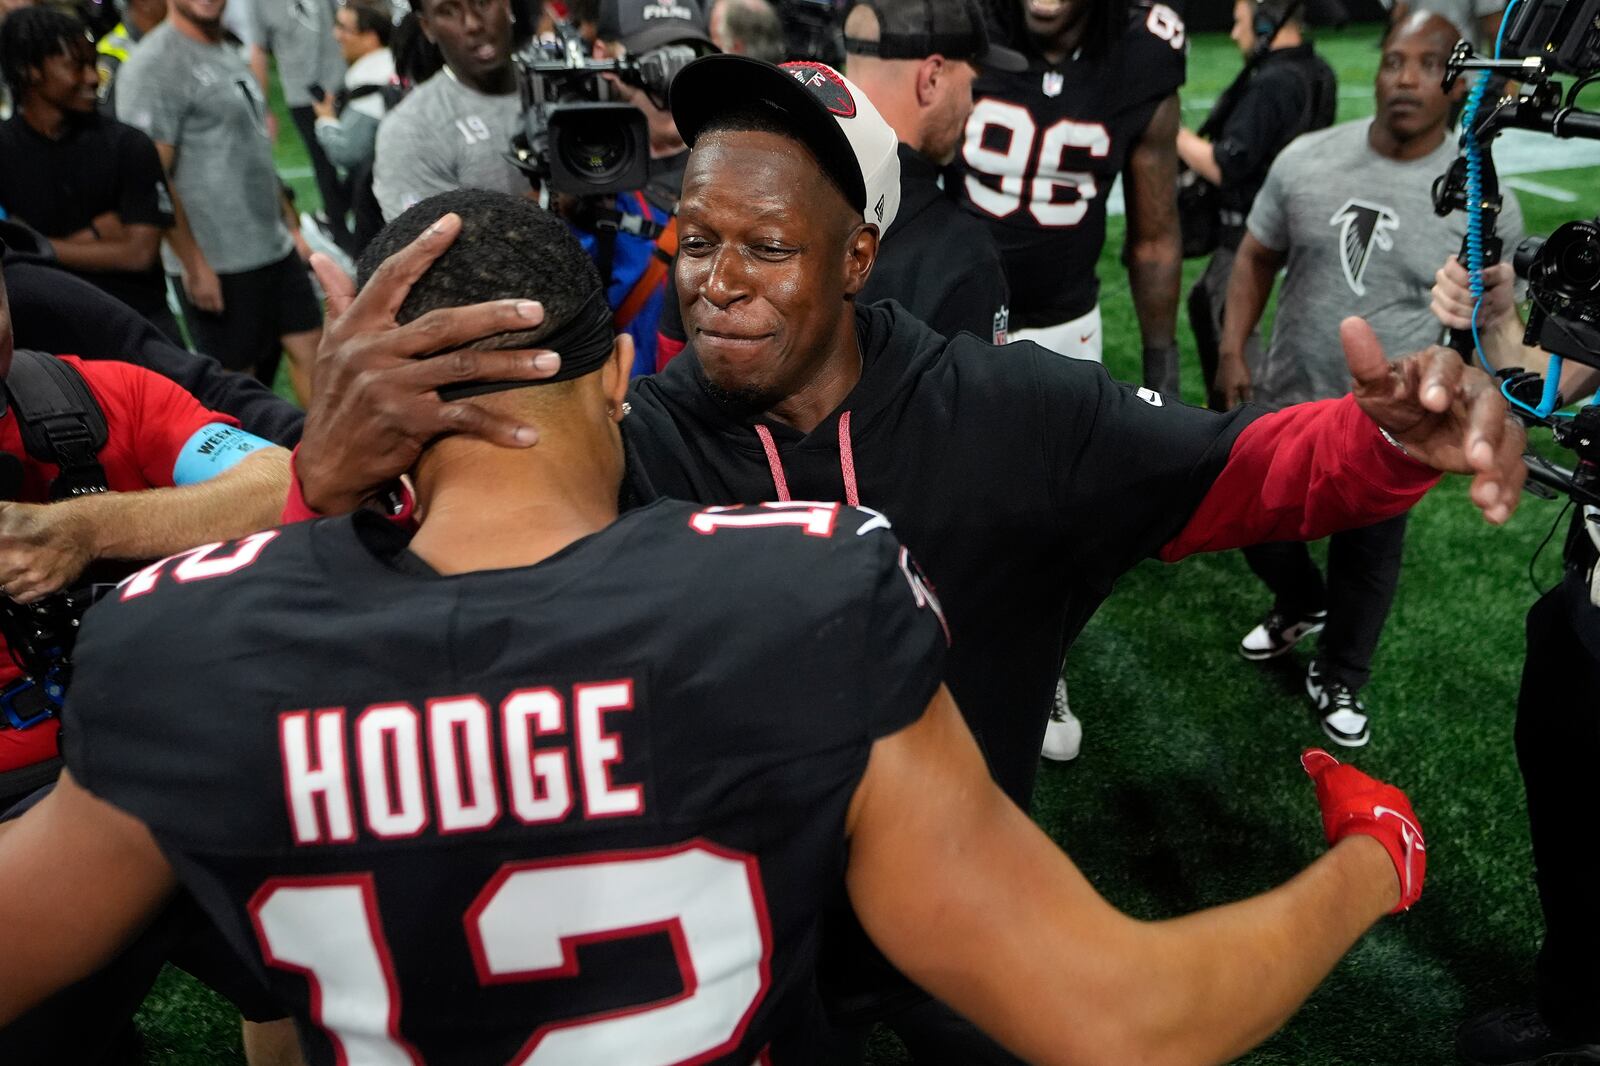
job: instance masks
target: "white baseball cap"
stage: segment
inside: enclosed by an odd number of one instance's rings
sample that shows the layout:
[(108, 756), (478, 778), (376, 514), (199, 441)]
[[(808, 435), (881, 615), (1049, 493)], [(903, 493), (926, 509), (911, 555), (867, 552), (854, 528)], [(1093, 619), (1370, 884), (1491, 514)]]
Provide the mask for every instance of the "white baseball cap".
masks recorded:
[(807, 146), (863, 219), (885, 233), (896, 216), (900, 200), (900, 172), (897, 135), (862, 91), (832, 67), (816, 62), (790, 62), (777, 66), (741, 55), (721, 54), (700, 58), (684, 68), (671, 83), (670, 107), (680, 135), (692, 148), (701, 130), (721, 114), (759, 101), (783, 113), (794, 136)]

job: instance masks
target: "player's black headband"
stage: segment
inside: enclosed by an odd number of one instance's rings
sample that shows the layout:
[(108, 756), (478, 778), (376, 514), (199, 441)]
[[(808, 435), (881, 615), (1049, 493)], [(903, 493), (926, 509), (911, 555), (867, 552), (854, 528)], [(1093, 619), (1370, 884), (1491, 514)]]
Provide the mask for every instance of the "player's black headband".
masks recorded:
[(591, 373), (602, 366), (614, 348), (615, 336), (611, 312), (603, 290), (597, 287), (588, 299), (562, 324), (536, 341), (533, 346), (557, 353), (562, 358), (559, 372), (548, 378), (535, 381), (480, 382), (439, 388), (438, 393), (446, 401), (522, 387), (535, 386), (573, 379)]

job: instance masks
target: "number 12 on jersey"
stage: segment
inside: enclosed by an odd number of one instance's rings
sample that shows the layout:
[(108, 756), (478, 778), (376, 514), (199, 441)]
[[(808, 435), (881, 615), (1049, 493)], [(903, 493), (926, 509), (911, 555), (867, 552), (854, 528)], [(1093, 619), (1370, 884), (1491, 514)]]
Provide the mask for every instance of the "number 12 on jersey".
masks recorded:
[[(1021, 105), (986, 97), (977, 102), (967, 125), (963, 153), (967, 165), (975, 172), (965, 179), (967, 193), (974, 204), (991, 215), (1003, 218), (1014, 214), (1026, 201), (1031, 215), (1040, 226), (1055, 228), (1077, 226), (1087, 214), (1089, 204), (1099, 193), (1094, 173), (1066, 169), (1065, 153), (1076, 148), (1094, 158), (1106, 158), (1111, 150), (1111, 138), (1104, 124), (1063, 118), (1046, 128), (1040, 136), (1034, 117)], [(991, 147), (992, 130), (999, 130), (1005, 147)], [(978, 178), (977, 173), (999, 179), (997, 185)], [(1057, 190), (1070, 191), (1064, 199)]]
[[(587, 942), (666, 934), (678, 963), (683, 991), (666, 999), (582, 1018), (529, 1018), (530, 1036), (510, 1061), (517, 1066), (648, 1066), (707, 1061), (735, 1050), (770, 983), (771, 932), (756, 859), (700, 840), (672, 847), (506, 864), (484, 887), (463, 918), (465, 940), (482, 986), (581, 977), (577, 948)], [(343, 1066), (423, 1066), (422, 1055), (400, 1035), (402, 990), (380, 921), (375, 884), (370, 873), (325, 877), (283, 877), (266, 882), (248, 904), (265, 960), (275, 968), (304, 975), (310, 985), (310, 1009)]]

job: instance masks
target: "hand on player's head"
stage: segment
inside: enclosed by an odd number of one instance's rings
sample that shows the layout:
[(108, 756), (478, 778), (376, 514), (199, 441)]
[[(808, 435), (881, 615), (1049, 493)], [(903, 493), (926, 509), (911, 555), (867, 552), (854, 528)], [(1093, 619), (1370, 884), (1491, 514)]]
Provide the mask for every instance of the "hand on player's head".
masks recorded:
[(1314, 782), (1326, 838), (1330, 846), (1353, 834), (1370, 836), (1384, 846), (1394, 864), (1400, 892), (1399, 900), (1391, 914), (1408, 909), (1421, 897), (1425, 873), (1426, 851), (1421, 825), (1407, 797), (1400, 789), (1375, 779), (1352, 766), (1341, 763), (1323, 749), (1311, 749), (1302, 754), (1301, 764)]
[(295, 465), (307, 503), (323, 514), (345, 513), (412, 466), (424, 443), (441, 434), (462, 433), (508, 447), (528, 447), (539, 439), (535, 428), (467, 401), (441, 399), (439, 388), (476, 382), (547, 379), (561, 370), (559, 354), (537, 348), (489, 350), (463, 347), (484, 338), (534, 329), (544, 323), (545, 308), (535, 300), (511, 297), (430, 310), (401, 325), (397, 320), (414, 284), (453, 244), (463, 229), (460, 216), (448, 212), (374, 269), (357, 294), (355, 282), (322, 256), (313, 262), (328, 297), (328, 316), (317, 355), (313, 392)]
[[(1476, 298), (1472, 295), (1469, 271), (1452, 255), (1436, 273), (1435, 283), (1431, 291), (1431, 309), (1442, 324), (1451, 329), (1470, 329)], [(1499, 322), (1513, 308), (1515, 275), (1510, 264), (1502, 263), (1485, 268), (1482, 273), (1484, 291), (1482, 305), (1478, 308), (1477, 324), (1480, 331), (1486, 330)]]
[(1389, 362), (1371, 326), (1354, 316), (1341, 322), (1341, 338), (1354, 383), (1354, 397), (1367, 415), (1397, 441), (1412, 458), (1439, 471), (1467, 474), (1473, 478), (1470, 497), (1491, 524), (1503, 524), (1517, 508), (1527, 471), (1521, 459), (1526, 443), (1526, 431), (1513, 419), (1494, 379), (1475, 367), (1466, 366), (1455, 351), (1438, 346)]

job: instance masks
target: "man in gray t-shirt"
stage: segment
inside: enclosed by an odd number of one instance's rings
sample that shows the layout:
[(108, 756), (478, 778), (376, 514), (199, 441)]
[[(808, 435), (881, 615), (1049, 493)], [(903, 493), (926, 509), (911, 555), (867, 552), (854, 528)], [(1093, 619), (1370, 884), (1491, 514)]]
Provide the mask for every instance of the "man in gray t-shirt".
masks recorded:
[(250, 66), (264, 95), (268, 92), (269, 56), (276, 58), (284, 100), (302, 143), (306, 148), (332, 236), (347, 252), (353, 251), (346, 218), (349, 207), (347, 195), (335, 169), (316, 138), (312, 86), (330, 97), (340, 89), (346, 67), (334, 32), (334, 0), (256, 0), (252, 9), (253, 39), (250, 48)]
[[(1392, 27), (1385, 41), (1377, 80), (1377, 115), (1298, 138), (1275, 161), (1249, 215), (1227, 292), (1216, 389), (1228, 408), (1250, 399), (1274, 407), (1344, 395), (1350, 384), (1339, 336), (1340, 322), (1352, 314), (1368, 320), (1388, 353), (1395, 357), (1430, 346), (1441, 336), (1429, 302), (1437, 264), (1460, 249), (1465, 229), (1464, 215), (1436, 216), (1430, 195), (1434, 180), (1447, 171), (1457, 151), (1446, 132), (1452, 100), (1441, 88), (1443, 69), (1458, 35), (1447, 19), (1422, 12)], [(1362, 746), (1369, 738), (1367, 711), (1356, 693), (1370, 679), (1370, 664), (1398, 584), (1406, 516), (1331, 537), (1326, 582), (1303, 544), (1273, 544), (1245, 550), (1246, 559), (1274, 593), (1274, 606), (1240, 644), (1240, 653), (1252, 661), (1278, 657), (1308, 635), (1323, 630), (1317, 657), (1308, 664), (1306, 685), (1327, 737), (1344, 746)], [(1280, 268), (1287, 268), (1270, 344), (1255, 366), (1245, 364), (1245, 341), (1260, 319)], [(1508, 195), (1500, 229), (1509, 246), (1520, 238), (1523, 223), (1515, 199)]]
[(418, 13), (422, 28), (439, 47), (445, 66), (408, 96), (384, 119), (377, 136), (373, 189), (386, 221), (428, 196), (461, 188), (479, 188), (528, 195), (531, 183), (507, 158), (512, 137), (520, 128), (520, 102), (511, 61), (512, 24), (509, 0), (422, 0)]
[[(320, 337), (320, 314), (275, 170), (265, 123), (266, 102), (248, 67), (222, 42), (219, 0), (170, 0), (168, 19), (149, 34), (121, 69), (116, 104), (119, 118), (145, 132), (154, 141), (188, 215), (194, 238), (221, 280), (223, 306), (220, 313), (203, 312), (184, 299), (185, 316), (197, 347), (232, 368), (254, 373), (269, 383), (285, 348), (301, 389)], [(166, 268), (173, 274), (179, 265), (169, 254)]]

